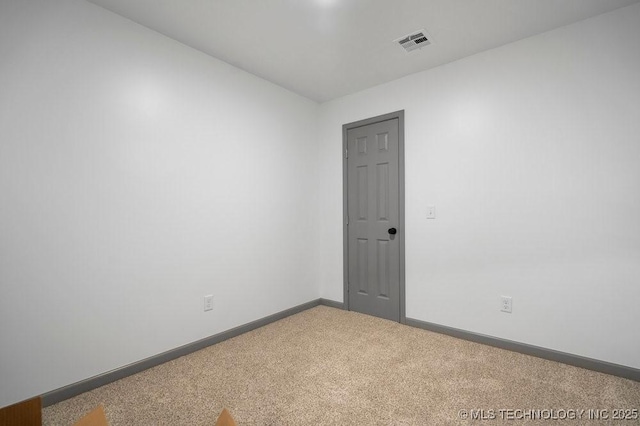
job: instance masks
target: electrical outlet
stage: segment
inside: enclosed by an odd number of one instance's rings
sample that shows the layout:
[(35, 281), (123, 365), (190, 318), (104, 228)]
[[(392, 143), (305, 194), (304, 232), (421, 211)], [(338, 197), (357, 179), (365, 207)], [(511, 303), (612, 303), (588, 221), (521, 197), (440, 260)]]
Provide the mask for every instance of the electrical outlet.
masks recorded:
[(209, 311), (213, 310), (213, 295), (208, 295), (204, 296), (204, 311)]
[(436, 213), (434, 204), (429, 206), (427, 206), (427, 219), (435, 219), (436, 217)]
[(512, 297), (510, 296), (501, 296), (501, 311), (504, 312), (508, 313), (512, 313)]

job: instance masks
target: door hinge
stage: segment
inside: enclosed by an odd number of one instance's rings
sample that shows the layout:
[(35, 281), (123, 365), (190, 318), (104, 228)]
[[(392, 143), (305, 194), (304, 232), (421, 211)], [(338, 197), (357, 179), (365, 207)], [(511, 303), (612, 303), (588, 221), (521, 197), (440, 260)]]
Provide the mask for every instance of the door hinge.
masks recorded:
[(349, 218), (347, 215), (346, 220), (346, 225), (349, 225)]
[(348, 158), (348, 149), (345, 149), (345, 158), (349, 159)]

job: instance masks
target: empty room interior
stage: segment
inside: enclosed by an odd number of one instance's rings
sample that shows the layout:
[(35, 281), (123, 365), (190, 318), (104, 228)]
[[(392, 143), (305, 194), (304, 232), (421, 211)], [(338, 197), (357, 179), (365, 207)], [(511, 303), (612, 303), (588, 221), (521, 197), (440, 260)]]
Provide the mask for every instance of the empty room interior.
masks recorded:
[(640, 423), (640, 3), (636, 0), (182, 0), (0, 0), (0, 410), (36, 399), (43, 424), (70, 425), (101, 405), (110, 425), (213, 425), (224, 407), (239, 425), (395, 424), (400, 425), (565, 421), (572, 424)]

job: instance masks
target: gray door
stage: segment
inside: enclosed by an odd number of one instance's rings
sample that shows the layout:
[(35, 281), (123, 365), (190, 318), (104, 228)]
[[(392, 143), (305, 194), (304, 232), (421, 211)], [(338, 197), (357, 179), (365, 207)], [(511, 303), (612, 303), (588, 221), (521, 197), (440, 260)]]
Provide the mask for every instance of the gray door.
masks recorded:
[(404, 230), (400, 228), (399, 213), (399, 118), (394, 118), (346, 130), (347, 149), (347, 195), (348, 297), (348, 307), (352, 310), (400, 322), (400, 235)]

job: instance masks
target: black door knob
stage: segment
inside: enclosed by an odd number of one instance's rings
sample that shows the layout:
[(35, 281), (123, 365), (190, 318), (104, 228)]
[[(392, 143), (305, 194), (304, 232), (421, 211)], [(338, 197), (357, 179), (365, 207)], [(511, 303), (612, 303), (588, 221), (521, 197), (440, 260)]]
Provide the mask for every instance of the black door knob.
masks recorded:
[(388, 232), (390, 235), (395, 235), (397, 232), (396, 228), (390, 228), (389, 227)]

